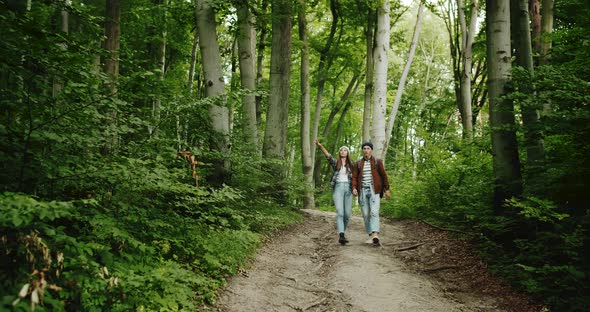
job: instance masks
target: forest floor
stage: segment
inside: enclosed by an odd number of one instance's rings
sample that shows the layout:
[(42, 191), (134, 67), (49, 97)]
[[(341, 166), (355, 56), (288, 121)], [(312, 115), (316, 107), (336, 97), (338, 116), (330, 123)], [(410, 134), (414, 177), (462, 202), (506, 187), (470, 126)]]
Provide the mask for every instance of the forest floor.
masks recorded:
[(220, 292), (216, 307), (207, 307), (203, 310), (224, 312), (245, 311), (443, 311), (543, 311), (542, 307), (534, 303), (527, 297), (514, 291), (499, 279), (492, 276), (467, 242), (456, 238), (449, 232), (436, 229), (421, 222), (409, 221), (381, 220), (381, 246), (364, 243), (368, 237), (364, 232), (362, 217), (354, 216), (350, 222), (347, 235), (350, 244), (344, 246), (338, 245), (335, 227), (335, 213), (304, 209), (305, 221), (270, 238), (245, 270), (230, 279), (227, 287)]

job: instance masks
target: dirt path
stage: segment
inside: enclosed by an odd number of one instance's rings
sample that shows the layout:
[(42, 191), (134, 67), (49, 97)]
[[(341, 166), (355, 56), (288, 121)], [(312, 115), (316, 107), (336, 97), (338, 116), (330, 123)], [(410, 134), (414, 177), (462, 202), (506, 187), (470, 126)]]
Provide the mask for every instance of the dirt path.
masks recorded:
[(510, 311), (501, 297), (497, 299), (490, 295), (462, 290), (453, 292), (446, 282), (423, 273), (418, 273), (412, 266), (416, 259), (411, 257), (404, 259), (406, 251), (395, 251), (410, 240), (403, 235), (407, 228), (401, 223), (382, 222), (382, 247), (376, 247), (365, 243), (367, 237), (362, 228), (363, 223), (361, 217), (352, 217), (347, 236), (350, 242), (346, 247), (337, 244), (334, 213), (306, 210), (306, 220), (283, 235), (276, 236), (262, 249), (248, 270), (230, 279), (228, 286), (220, 295), (218, 304), (213, 311), (388, 311)]

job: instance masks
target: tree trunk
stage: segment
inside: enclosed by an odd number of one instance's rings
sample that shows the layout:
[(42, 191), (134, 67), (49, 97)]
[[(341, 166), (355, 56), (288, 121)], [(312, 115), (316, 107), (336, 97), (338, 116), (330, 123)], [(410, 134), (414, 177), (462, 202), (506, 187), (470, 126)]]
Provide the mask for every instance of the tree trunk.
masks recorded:
[(367, 24), (365, 29), (366, 49), (366, 56), (365, 79), (364, 104), (363, 117), (362, 136), (363, 142), (370, 141), (371, 118), (372, 118), (371, 110), (374, 87), (373, 83), (374, 81), (373, 39), (375, 16), (376, 12), (369, 8), (367, 15)]
[(554, 0), (542, 0), (541, 11), (542, 18), (541, 23), (541, 34), (543, 38), (540, 51), (541, 59), (540, 64), (548, 64), (549, 55), (552, 45), (551, 39), (546, 37), (553, 32), (554, 12)]
[[(531, 22), (531, 35), (533, 50), (536, 55), (540, 55), (541, 51), (541, 25), (540, 4), (540, 0), (529, 0), (529, 15)], [(535, 59), (537, 65), (538, 63), (538, 59)]]
[[(267, 27), (266, 28), (267, 23), (266, 19), (256, 18), (257, 25), (259, 25), (260, 35), (257, 46), (256, 77), (256, 86), (260, 87), (262, 85), (263, 77), (263, 69), (264, 51), (266, 47)], [(262, 96), (259, 95), (255, 96), (256, 106), (256, 122), (258, 126), (261, 122), (262, 108)], [(268, 4), (268, 0), (262, 0), (261, 6), (262, 16), (265, 16), (267, 9)]]
[(291, 23), (292, 9), (290, 0), (273, 0), (271, 3), (272, 19), (272, 39), (271, 54), (270, 77), (270, 92), (263, 148), (263, 156), (273, 159), (285, 160), (287, 137), (288, 116), (289, 106), (289, 89), (291, 57)]
[(407, 78), (415, 53), (421, 29), (424, 7), (424, 3), (420, 2), (417, 15), (417, 19), (409, 52), (407, 60), (399, 82), (393, 106), (389, 118), (387, 127), (385, 131), (385, 136), (383, 146), (381, 153), (376, 154), (380, 159), (385, 159), (389, 143), (391, 137), (396, 116), (401, 100)]
[(506, 86), (510, 80), (511, 62), (510, 31), (510, 0), (487, 0), (486, 6), (487, 22), (487, 56), (489, 64), (488, 68), (489, 74), (488, 82), (489, 98), (489, 106), (494, 174), (495, 178), (494, 201), (494, 207), (497, 214), (502, 213), (502, 207), (507, 199), (520, 196), (522, 192), (522, 185), (519, 159), (515, 128), (515, 120), (513, 104), (510, 100), (503, 98), (507, 93)]
[[(328, 61), (328, 54), (332, 47), (339, 20), (338, 7), (338, 0), (329, 0), (330, 4), (330, 9), (332, 16), (332, 21), (329, 35), (325, 45), (321, 51), (320, 49), (320, 58), (318, 68), (318, 82), (316, 100), (314, 118), (312, 131), (312, 135), (315, 139), (318, 136), (320, 120), (324, 86), (327, 78), (327, 73), (331, 62)], [(315, 162), (316, 149), (315, 144), (311, 146), (312, 161)]]
[[(120, 0), (106, 0), (106, 11), (105, 34), (106, 39), (104, 45), (107, 55), (103, 62), (104, 66), (103, 69), (109, 79), (106, 86), (109, 97), (114, 98), (117, 96), (117, 81), (119, 73), (119, 56), (121, 29), (120, 25), (121, 5)], [(105, 149), (105, 154), (112, 154), (118, 145), (117, 120), (117, 113), (116, 109), (112, 109), (108, 112), (107, 131)]]
[[(532, 80), (534, 75), (532, 43), (531, 40), (528, 0), (511, 1), (513, 38), (518, 38), (518, 40), (513, 40), (514, 45), (516, 64), (526, 70), (531, 78), (522, 82), (522, 92), (531, 96), (535, 95)], [(539, 167), (544, 162), (544, 144), (541, 130), (539, 109), (526, 102), (521, 106), (522, 112), (523, 125), (525, 134), (525, 142), (527, 157), (526, 166), (532, 170)]]
[[(60, 28), (59, 26), (60, 31), (66, 34), (70, 33), (69, 32), (69, 11), (65, 9), (71, 6), (71, 0), (62, 0), (64, 8), (60, 11)], [(53, 77), (53, 83), (52, 94), (55, 98), (62, 90), (64, 86), (62, 80), (57, 77)], [(67, 44), (63, 43), (59, 45), (65, 50)]]
[[(156, 0), (155, 2), (161, 15), (156, 18), (161, 19), (158, 27), (161, 27), (160, 36), (156, 40), (156, 54), (155, 56), (157, 65), (158, 79), (161, 85), (163, 83), (166, 67), (166, 39), (167, 35), (166, 22), (167, 21), (166, 14), (168, 4), (168, 0)], [(158, 93), (152, 103), (152, 120), (149, 130), (150, 135), (155, 136), (158, 130), (160, 121), (161, 101), (161, 94)]]
[(188, 76), (188, 90), (190, 94), (192, 94), (194, 86), (194, 78), (196, 70), (196, 66), (198, 57), (199, 39), (198, 33), (198, 29), (195, 29), (195, 31), (193, 39), (193, 43), (191, 53), (191, 61)]
[(213, 151), (218, 152), (222, 160), (213, 159), (214, 172), (211, 176), (210, 182), (216, 186), (220, 186), (229, 179), (230, 163), (227, 157), (230, 152), (230, 145), (229, 134), (230, 130), (229, 121), (229, 110), (226, 104), (225, 84), (221, 66), (221, 60), (217, 37), (215, 15), (211, 0), (196, 0), (197, 27), (199, 32), (199, 40), (205, 84), (205, 96), (214, 100), (208, 109), (212, 124), (212, 135), (210, 138), (210, 147)]
[(243, 107), (243, 114), (242, 118), (245, 141), (254, 151), (258, 151), (258, 131), (256, 117), (256, 105), (255, 96), (251, 93), (256, 89), (255, 56), (256, 33), (254, 28), (255, 22), (254, 17), (249, 8), (247, 0), (236, 0), (238, 21), (238, 47), (241, 87), (247, 92), (243, 97), (242, 109)]
[(472, 0), (471, 7), (471, 14), (469, 22), (469, 27), (467, 27), (467, 22), (465, 18), (465, 8), (462, 0), (458, 0), (458, 11), (462, 37), (462, 76), (460, 86), (460, 100), (461, 110), (460, 108), (463, 130), (463, 139), (471, 140), (473, 136), (472, 111), (472, 62), (473, 52), (472, 47), (475, 35), (477, 24), (477, 18), (479, 9), (478, 0)]
[(374, 51), (375, 77), (374, 100), (372, 114), (372, 128), (371, 135), (374, 148), (374, 155), (381, 157), (385, 142), (385, 127), (387, 100), (387, 84), (388, 62), (388, 57), (390, 37), (390, 5), (388, 1), (383, 1), (377, 11), (377, 26)]
[(304, 183), (303, 206), (304, 209), (311, 209), (315, 208), (314, 191), (315, 189), (313, 177), (313, 164), (311, 152), (310, 125), (310, 120), (311, 116), (310, 109), (310, 83), (309, 79), (310, 75), (310, 66), (309, 51), (306, 26), (306, 9), (305, 0), (298, 0), (299, 4), (298, 19), (299, 38), (302, 44), (301, 55), (301, 128), (301, 136), (302, 166)]

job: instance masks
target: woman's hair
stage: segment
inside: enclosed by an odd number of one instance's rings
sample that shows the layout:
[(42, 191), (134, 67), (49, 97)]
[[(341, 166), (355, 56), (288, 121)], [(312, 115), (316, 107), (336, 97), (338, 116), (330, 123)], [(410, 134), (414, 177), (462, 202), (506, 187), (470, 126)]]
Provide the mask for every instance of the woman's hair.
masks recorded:
[[(350, 159), (350, 155), (347, 153), (345, 166), (348, 170), (352, 172), (352, 163)], [(342, 162), (341, 157), (338, 157), (337, 161), (336, 170), (340, 170), (341, 166), (342, 166)]]

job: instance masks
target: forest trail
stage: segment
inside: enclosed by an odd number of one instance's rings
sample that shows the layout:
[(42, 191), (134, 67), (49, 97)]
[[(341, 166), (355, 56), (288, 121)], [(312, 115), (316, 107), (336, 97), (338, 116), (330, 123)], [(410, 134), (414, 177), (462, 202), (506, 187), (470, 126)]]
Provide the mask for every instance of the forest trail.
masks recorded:
[[(213, 310), (221, 312), (248, 311), (441, 311), (535, 311), (535, 307), (527, 306), (526, 299), (511, 295), (510, 291), (500, 294), (491, 292), (487, 294), (474, 286), (461, 287), (462, 279), (458, 277), (447, 281), (429, 274), (446, 271), (458, 276), (464, 270), (452, 265), (433, 265), (434, 260), (425, 254), (437, 254), (436, 248), (425, 245), (400, 252), (401, 246), (415, 246), (418, 234), (402, 222), (393, 222), (382, 219), (382, 246), (378, 247), (365, 243), (367, 236), (364, 232), (362, 218), (354, 216), (350, 222), (347, 237), (350, 242), (345, 246), (339, 246), (335, 232), (335, 213), (312, 210), (305, 210), (305, 221), (273, 238), (262, 248), (247, 270), (231, 278)], [(492, 283), (489, 279), (482, 279), (484, 289)], [(405, 255), (413, 252), (416, 257)], [(426, 269), (427, 264), (434, 268)], [(466, 274), (468, 280), (474, 280)]]

